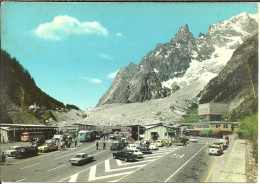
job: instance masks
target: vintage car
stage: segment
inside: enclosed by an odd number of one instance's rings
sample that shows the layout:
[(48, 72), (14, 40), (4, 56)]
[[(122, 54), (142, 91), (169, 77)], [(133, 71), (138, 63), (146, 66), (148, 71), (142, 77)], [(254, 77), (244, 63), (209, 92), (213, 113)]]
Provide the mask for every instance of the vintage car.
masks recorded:
[(31, 141), (31, 143), (33, 147), (37, 147), (43, 145), (45, 142), (45, 140), (41, 138), (33, 138)]
[(213, 145), (209, 145), (209, 147), (208, 151), (209, 155), (222, 155), (223, 153), (223, 145), (211, 144)]
[(164, 146), (164, 142), (161, 140), (157, 140), (156, 143), (157, 146), (160, 147)]
[(139, 151), (140, 151), (145, 154), (151, 154), (152, 153), (151, 149), (150, 149), (148, 144), (142, 144), (140, 148), (139, 147)]
[(41, 152), (45, 152), (49, 151), (58, 150), (58, 146), (51, 142), (47, 142), (49, 143), (44, 143), (43, 145), (38, 147), (38, 150)]
[(158, 147), (156, 143), (151, 143), (149, 146), (150, 149), (153, 150), (158, 150)]
[(72, 166), (73, 165), (82, 165), (89, 162), (93, 160), (94, 156), (89, 155), (85, 153), (77, 153), (74, 157), (69, 160)]
[(196, 137), (191, 137), (190, 139), (189, 137), (189, 142), (196, 143), (198, 143), (198, 141)]
[(141, 152), (137, 149), (133, 150), (130, 150), (134, 152), (132, 153), (138, 157), (136, 158), (143, 158), (143, 153)]
[(137, 157), (134, 153), (133, 155), (133, 151), (131, 150), (119, 150), (118, 152), (114, 153), (113, 154), (113, 158), (116, 159), (124, 159), (122, 160), (127, 161), (131, 160), (134, 161), (138, 158)]
[(134, 150), (139, 149), (140, 145), (136, 144), (128, 144), (126, 148), (128, 150)]
[(14, 157), (15, 155), (14, 156), (15, 152), (18, 152), (16, 151), (22, 148), (21, 146), (13, 146), (11, 147), (3, 153), (9, 157)]
[(117, 141), (114, 142), (113, 141), (110, 147), (110, 150), (118, 150), (123, 149), (123, 145), (122, 145)]
[(222, 144), (223, 145), (223, 149), (226, 150), (228, 147), (228, 145), (224, 139), (220, 140), (217, 142), (212, 143), (216, 145), (221, 145)]
[(17, 159), (23, 158), (30, 157), (38, 155), (38, 151), (37, 149), (33, 147), (28, 147), (28, 146), (26, 147), (21, 147), (23, 148), (16, 150), (18, 151), (14, 153), (14, 157)]

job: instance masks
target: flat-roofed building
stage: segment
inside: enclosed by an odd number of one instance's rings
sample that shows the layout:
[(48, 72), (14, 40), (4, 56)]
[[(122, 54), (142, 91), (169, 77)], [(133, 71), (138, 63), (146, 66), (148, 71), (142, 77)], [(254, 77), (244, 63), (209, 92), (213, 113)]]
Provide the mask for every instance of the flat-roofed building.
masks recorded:
[(205, 121), (221, 121), (221, 119), (222, 115), (226, 113), (228, 108), (228, 105), (223, 103), (207, 103), (205, 104), (199, 104), (198, 109), (198, 114), (199, 116), (203, 116), (205, 117)]

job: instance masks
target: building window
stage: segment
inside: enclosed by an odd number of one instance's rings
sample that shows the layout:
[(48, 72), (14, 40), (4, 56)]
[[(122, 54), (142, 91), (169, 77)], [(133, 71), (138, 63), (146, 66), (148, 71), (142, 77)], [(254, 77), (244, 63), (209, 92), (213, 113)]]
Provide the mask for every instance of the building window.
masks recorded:
[(224, 124), (224, 128), (228, 128), (228, 124)]
[(220, 125), (216, 125), (216, 128), (220, 128)]

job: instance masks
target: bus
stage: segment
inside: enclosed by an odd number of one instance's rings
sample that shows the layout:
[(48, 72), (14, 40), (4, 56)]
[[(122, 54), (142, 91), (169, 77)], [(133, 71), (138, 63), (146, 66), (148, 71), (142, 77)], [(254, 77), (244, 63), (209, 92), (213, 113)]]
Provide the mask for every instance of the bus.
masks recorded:
[(87, 130), (82, 130), (78, 132), (78, 141), (80, 142), (84, 142), (91, 141), (95, 140), (95, 135), (93, 131)]
[(23, 132), (21, 135), (21, 141), (25, 141), (24, 142), (32, 140), (34, 138), (40, 138), (44, 139), (44, 133), (42, 132)]

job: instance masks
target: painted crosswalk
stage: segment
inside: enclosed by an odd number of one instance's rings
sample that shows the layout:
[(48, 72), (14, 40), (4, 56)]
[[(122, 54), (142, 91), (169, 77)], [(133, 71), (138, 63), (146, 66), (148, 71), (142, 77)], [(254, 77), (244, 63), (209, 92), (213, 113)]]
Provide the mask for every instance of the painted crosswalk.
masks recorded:
[[(85, 175), (85, 181), (83, 182), (115, 182), (119, 180), (121, 179), (119, 178), (125, 177), (131, 174), (141, 168), (165, 156), (178, 149), (180, 148), (176, 147), (174, 148), (160, 148), (159, 150), (155, 151), (154, 150), (152, 154), (145, 154), (143, 158), (142, 159), (138, 159), (138, 161), (132, 162), (127, 162), (117, 159), (109, 158), (102, 162), (97, 164), (90, 167), (89, 171), (85, 171), (85, 172), (84, 176), (81, 172), (75, 174), (70, 177), (68, 182), (80, 182), (76, 180), (81, 174), (81, 181), (84, 177)], [(181, 158), (185, 155), (178, 155), (178, 158)], [(177, 156), (177, 153), (173, 155)]]

